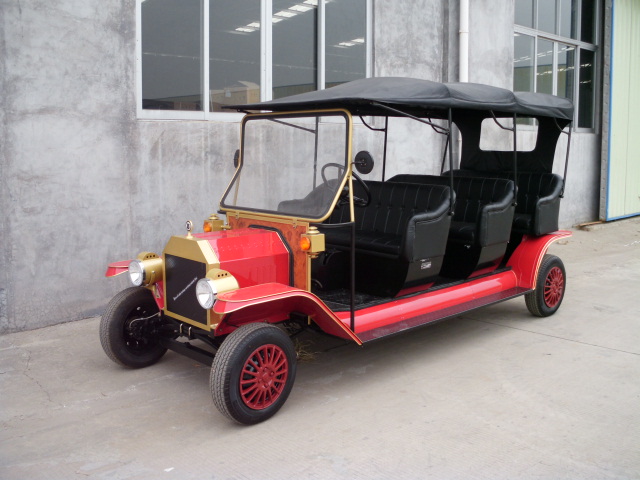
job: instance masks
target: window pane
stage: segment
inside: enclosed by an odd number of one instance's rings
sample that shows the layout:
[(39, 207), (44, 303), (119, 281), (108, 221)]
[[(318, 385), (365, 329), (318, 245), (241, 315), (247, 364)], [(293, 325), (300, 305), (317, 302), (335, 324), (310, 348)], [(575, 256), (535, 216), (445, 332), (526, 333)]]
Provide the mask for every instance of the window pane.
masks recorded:
[(528, 27), (533, 28), (533, 17), (534, 19), (533, 10), (533, 0), (516, 0), (515, 7), (515, 22), (516, 24)]
[(209, 70), (210, 80), (210, 111), (221, 111), (221, 105), (250, 103), (260, 101), (260, 3), (253, 0), (210, 0), (210, 36), (209, 40), (210, 56)]
[(581, 20), (580, 39), (585, 42), (590, 43), (595, 43), (595, 1), (587, 0), (583, 0), (581, 8)]
[(594, 128), (594, 92), (595, 70), (595, 52), (587, 50), (581, 49), (580, 54), (579, 85), (578, 127), (585, 128)]
[(575, 21), (576, 17), (576, 0), (559, 0), (560, 18), (560, 29), (559, 34), (562, 36), (572, 38), (577, 38)]
[(202, 94), (201, 67), (202, 63), (201, 42), (201, 30), (202, 20), (200, 0), (147, 0), (141, 4), (142, 95), (142, 106), (146, 109), (181, 110), (202, 110)]
[(543, 93), (553, 94), (553, 43), (546, 40), (538, 39), (537, 67), (536, 71), (537, 79), (536, 78), (537, 83), (536, 92)]
[(272, 69), (273, 97), (275, 99), (290, 95), (316, 90), (317, 86), (317, 14), (316, 7), (306, 3), (297, 4), (292, 0), (273, 0), (272, 57), (273, 65)]
[(534, 89), (534, 38), (532, 37), (516, 33), (514, 39), (514, 91), (527, 91), (532, 92)]
[(557, 95), (573, 100), (574, 95), (575, 71), (575, 47), (558, 43), (557, 87)]
[(538, 30), (540, 30), (552, 33), (556, 33), (556, 0), (538, 0), (537, 25)]
[(342, 83), (366, 77), (366, 0), (335, 0), (326, 4), (325, 39), (325, 80), (327, 88)]

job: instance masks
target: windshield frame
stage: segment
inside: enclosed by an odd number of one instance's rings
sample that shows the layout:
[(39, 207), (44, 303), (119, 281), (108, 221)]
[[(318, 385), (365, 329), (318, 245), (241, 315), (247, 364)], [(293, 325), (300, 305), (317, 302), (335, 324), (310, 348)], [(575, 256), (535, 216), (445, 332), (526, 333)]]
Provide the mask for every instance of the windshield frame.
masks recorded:
[[(236, 170), (221, 198), (219, 206), (221, 212), (240, 214), (244, 213), (274, 218), (284, 218), (311, 223), (320, 223), (330, 216), (344, 188), (352, 174), (352, 154), (353, 120), (350, 112), (344, 109), (324, 109), (322, 110), (304, 110), (292, 112), (272, 112), (250, 113), (243, 117), (241, 125), (239, 157)], [(314, 120), (319, 117), (336, 117), (345, 119), (345, 143), (344, 162), (345, 170), (339, 178), (339, 185), (331, 202), (320, 216), (312, 217), (279, 211), (225, 204), (225, 200), (232, 192), (245, 166), (244, 157), (246, 124), (253, 120), (271, 120), (274, 124), (286, 122), (286, 118), (309, 119), (310, 125), (314, 125)], [(274, 161), (273, 166), (277, 168), (278, 164)], [(351, 194), (348, 199), (351, 203)], [(291, 125), (295, 128), (301, 127)]]

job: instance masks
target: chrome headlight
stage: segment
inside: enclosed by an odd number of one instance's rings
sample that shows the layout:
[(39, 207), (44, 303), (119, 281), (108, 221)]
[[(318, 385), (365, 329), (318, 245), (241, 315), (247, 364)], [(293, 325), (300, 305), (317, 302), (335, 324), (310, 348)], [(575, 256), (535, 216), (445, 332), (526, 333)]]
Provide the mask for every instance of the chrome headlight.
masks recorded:
[(142, 261), (138, 260), (134, 260), (129, 264), (128, 271), (131, 281), (134, 286), (140, 286), (144, 284), (145, 276), (145, 272), (144, 267)]
[(202, 278), (197, 282), (196, 287), (196, 293), (197, 299), (202, 308), (207, 310), (211, 309), (217, 297), (218, 293), (214, 283), (215, 282), (208, 278)]
[(143, 252), (137, 256), (137, 258), (130, 263), (128, 269), (131, 282), (135, 286), (149, 286), (157, 282), (162, 280), (164, 267), (162, 258), (151, 252)]

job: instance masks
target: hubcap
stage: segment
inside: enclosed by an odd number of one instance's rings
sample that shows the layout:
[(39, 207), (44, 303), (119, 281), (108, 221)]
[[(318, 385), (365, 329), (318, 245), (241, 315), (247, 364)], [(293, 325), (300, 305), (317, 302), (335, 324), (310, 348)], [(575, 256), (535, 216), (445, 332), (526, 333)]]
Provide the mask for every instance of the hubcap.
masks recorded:
[(273, 404), (280, 396), (285, 386), (288, 376), (288, 361), (284, 351), (278, 345), (268, 344), (258, 348), (249, 356), (242, 370), (240, 384), (240, 396), (247, 407), (257, 410), (266, 408)]
[(562, 271), (559, 267), (553, 267), (549, 272), (546, 278), (544, 288), (544, 300), (547, 307), (552, 308), (556, 307), (560, 302), (562, 298), (564, 289), (564, 277)]

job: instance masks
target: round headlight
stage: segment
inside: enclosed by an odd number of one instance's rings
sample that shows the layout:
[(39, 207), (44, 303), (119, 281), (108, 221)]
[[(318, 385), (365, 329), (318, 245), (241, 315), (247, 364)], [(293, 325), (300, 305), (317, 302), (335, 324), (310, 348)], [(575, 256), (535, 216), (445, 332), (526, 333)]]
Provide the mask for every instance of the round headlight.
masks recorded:
[(144, 266), (140, 260), (133, 260), (129, 265), (128, 270), (131, 282), (135, 286), (139, 286), (143, 285), (145, 275), (144, 270)]
[(197, 299), (199, 303), (203, 308), (207, 310), (211, 309), (217, 297), (217, 291), (215, 287), (214, 282), (208, 278), (203, 278), (198, 281), (196, 285), (196, 293)]

